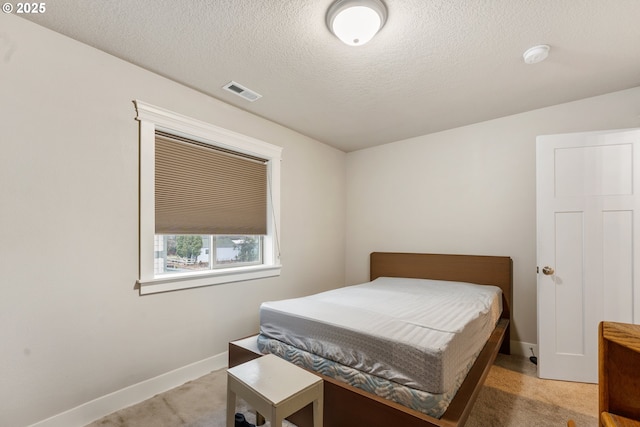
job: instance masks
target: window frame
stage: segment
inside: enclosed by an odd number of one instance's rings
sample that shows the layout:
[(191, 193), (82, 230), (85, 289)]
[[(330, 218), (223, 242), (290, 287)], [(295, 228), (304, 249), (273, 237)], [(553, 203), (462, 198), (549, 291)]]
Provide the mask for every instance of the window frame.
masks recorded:
[[(139, 126), (140, 155), (139, 198), (139, 276), (137, 283), (141, 295), (271, 277), (280, 275), (281, 267), (278, 231), (280, 227), (280, 168), (282, 148), (278, 146), (152, 105), (138, 100), (134, 100)], [(250, 155), (262, 157), (267, 160), (268, 188), (267, 233), (263, 238), (263, 263), (259, 265), (239, 266), (158, 277), (154, 272), (155, 201), (155, 130), (161, 131)]]

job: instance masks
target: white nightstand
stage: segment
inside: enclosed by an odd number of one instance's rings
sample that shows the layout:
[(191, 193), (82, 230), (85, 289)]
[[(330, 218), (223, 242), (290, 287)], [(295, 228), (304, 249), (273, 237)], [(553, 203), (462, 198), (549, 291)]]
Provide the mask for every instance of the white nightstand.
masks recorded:
[(323, 407), (323, 382), (321, 378), (274, 355), (269, 354), (231, 368), (227, 372), (227, 427), (234, 427), (234, 418), (236, 402), (236, 395), (242, 398), (259, 413), (271, 421), (272, 427), (281, 427), (284, 418), (296, 412), (312, 402), (314, 427), (322, 427)]

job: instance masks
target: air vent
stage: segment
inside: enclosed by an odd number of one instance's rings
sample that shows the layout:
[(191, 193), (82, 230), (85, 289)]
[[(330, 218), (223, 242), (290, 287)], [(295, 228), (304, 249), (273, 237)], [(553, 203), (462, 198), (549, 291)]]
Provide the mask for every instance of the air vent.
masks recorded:
[(263, 96), (233, 81), (223, 86), (223, 89), (227, 90), (251, 102), (256, 101)]

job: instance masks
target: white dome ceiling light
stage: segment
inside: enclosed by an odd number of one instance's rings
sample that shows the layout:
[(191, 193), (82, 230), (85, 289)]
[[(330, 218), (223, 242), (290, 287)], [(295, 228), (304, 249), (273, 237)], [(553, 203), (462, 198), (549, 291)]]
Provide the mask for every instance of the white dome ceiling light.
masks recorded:
[(384, 26), (387, 16), (386, 6), (379, 0), (337, 0), (332, 4), (328, 10), (326, 20), (328, 27), (333, 34), (346, 44), (352, 46), (359, 46), (363, 45), (372, 39), (379, 30)]
[(541, 62), (547, 58), (550, 50), (550, 46), (546, 45), (538, 45), (530, 48), (524, 52), (523, 56), (525, 64), (533, 64)]

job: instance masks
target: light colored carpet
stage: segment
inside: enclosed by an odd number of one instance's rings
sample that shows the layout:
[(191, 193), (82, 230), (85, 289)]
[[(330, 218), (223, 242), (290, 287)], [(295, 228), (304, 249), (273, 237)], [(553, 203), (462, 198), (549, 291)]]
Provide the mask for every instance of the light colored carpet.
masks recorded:
[[(597, 385), (537, 379), (535, 366), (525, 357), (499, 355), (486, 380), (465, 427), (565, 427), (568, 419), (573, 419), (579, 427), (598, 427), (597, 415), (598, 405)], [(226, 369), (209, 374), (140, 403), (107, 416), (88, 425), (87, 427), (225, 427), (226, 395)], [(244, 413), (248, 421), (255, 422), (255, 417), (245, 403), (240, 401), (236, 410)]]
[(568, 419), (573, 419), (578, 427), (598, 427), (598, 386), (594, 384), (575, 383), (562, 381), (544, 380), (537, 377), (537, 368), (525, 357), (499, 355), (488, 376), (473, 408), (465, 427), (515, 427), (519, 426), (536, 427), (566, 427)]

